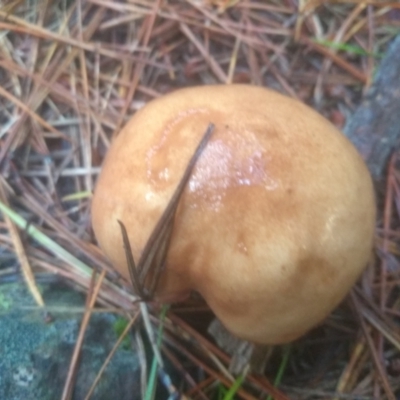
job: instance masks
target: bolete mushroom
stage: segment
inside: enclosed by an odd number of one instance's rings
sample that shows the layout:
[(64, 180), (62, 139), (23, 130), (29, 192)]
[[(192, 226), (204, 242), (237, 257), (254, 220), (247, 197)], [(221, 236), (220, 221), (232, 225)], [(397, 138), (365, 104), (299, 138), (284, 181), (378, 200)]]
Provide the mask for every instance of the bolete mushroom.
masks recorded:
[(216, 85), (181, 89), (150, 102), (135, 114), (113, 141), (107, 155), (94, 193), (92, 209), (93, 229), (101, 247), (119, 272), (129, 278), (119, 221), (125, 225), (134, 258), (138, 259), (153, 229), (173, 194), (187, 164), (209, 124), (214, 124), (214, 132), (198, 160), (179, 201), (165, 265), (154, 297), (160, 301), (177, 299), (193, 291), (198, 291), (229, 331), (243, 339), (262, 344), (276, 344), (294, 340), (324, 319), (341, 301), (364, 269), (371, 255), (375, 218), (375, 204), (373, 186), (366, 165), (349, 140), (324, 118), (304, 104), (268, 89), (244, 85)]

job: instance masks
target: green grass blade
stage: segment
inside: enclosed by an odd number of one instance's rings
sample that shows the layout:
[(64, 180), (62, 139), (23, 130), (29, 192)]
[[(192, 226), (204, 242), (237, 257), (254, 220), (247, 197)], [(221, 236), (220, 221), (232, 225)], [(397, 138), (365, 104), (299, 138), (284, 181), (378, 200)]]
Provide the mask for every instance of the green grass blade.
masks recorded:
[[(286, 345), (284, 348), (282, 360), (280, 364), (279, 369), (275, 378), (274, 382), (274, 386), (277, 387), (281, 382), (284, 373), (288, 362), (291, 349), (291, 345)], [(270, 394), (267, 399), (268, 400), (273, 400), (273, 398)]]
[(82, 192), (78, 192), (67, 195), (63, 197), (62, 197), (61, 201), (63, 202), (80, 200), (89, 198), (92, 196), (92, 192), (90, 191), (80, 191)]
[(30, 224), (17, 213), (0, 201), (0, 211), (6, 215), (21, 229), (25, 230), (28, 235), (29, 235), (40, 244), (62, 260), (75, 268), (80, 274), (86, 278), (90, 278), (92, 274), (92, 269), (86, 264), (81, 261), (40, 231), (40, 230)]
[(366, 50), (359, 46), (352, 45), (345, 43), (339, 43), (327, 40), (314, 40), (315, 43), (331, 48), (342, 51), (345, 51), (352, 54), (366, 56), (364, 55), (371, 56), (372, 56), (376, 58), (382, 58), (384, 54), (366, 51)]
[(232, 400), (237, 392), (240, 388), (242, 385), (243, 381), (244, 381), (247, 374), (247, 371), (244, 371), (235, 381), (231, 387), (229, 389), (224, 398), (224, 400)]
[[(147, 387), (144, 399), (147, 400), (153, 400), (155, 395), (157, 382), (157, 374), (158, 364), (157, 359), (154, 355), (151, 368)], [(168, 306), (163, 306), (160, 317), (160, 325), (158, 331), (157, 346), (160, 347), (162, 340), (162, 335), (164, 326), (163, 323), (165, 319), (168, 310)]]

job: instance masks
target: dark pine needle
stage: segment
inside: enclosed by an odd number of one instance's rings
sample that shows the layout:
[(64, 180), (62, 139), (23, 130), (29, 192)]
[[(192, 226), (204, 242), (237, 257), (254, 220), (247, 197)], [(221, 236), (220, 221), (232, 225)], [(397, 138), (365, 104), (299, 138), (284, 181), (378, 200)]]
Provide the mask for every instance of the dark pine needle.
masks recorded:
[[(175, 213), (182, 193), (190, 177), (194, 167), (198, 159), (212, 135), (214, 128), (214, 124), (210, 123), (188, 164), (182, 177), (175, 191), (162, 215), (153, 230), (144, 248), (137, 266), (135, 264), (126, 230), (122, 222), (118, 221), (120, 225), (123, 238), (125, 254), (133, 286), (137, 294), (144, 300), (151, 299), (156, 289), (159, 278), (165, 264), (165, 260), (168, 250), (171, 237)], [(145, 293), (145, 284), (150, 272), (152, 273), (152, 279), (149, 285), (149, 291)]]

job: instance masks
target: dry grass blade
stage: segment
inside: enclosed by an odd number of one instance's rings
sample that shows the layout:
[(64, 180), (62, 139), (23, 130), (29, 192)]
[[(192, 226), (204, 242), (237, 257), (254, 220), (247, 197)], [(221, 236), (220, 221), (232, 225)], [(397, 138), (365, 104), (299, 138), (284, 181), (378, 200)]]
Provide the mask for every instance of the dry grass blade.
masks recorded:
[(185, 23), (180, 23), (180, 27), (182, 31), (195, 46), (210, 66), (211, 69), (214, 73), (218, 79), (220, 83), (227, 83), (228, 79), (227, 75), (225, 73), (219, 65), (215, 60), (214, 57), (209, 54), (202, 43), (199, 41), (190, 29)]
[[(19, 215), (0, 201), (0, 210), (3, 214), (11, 219), (20, 229), (24, 229), (25, 232), (32, 237), (55, 256), (55, 259), (60, 259), (67, 263), (73, 269), (71, 274), (66, 273), (65, 275), (71, 278), (74, 277), (77, 281), (81, 281), (82, 284), (86, 283), (93, 273), (93, 269), (73, 255), (53, 240), (44, 234), (38, 229), (31, 224), (30, 224)], [(121, 296), (121, 291), (116, 285), (105, 279), (101, 296), (104, 297), (109, 301), (120, 306), (123, 305), (127, 308), (131, 308), (132, 301), (137, 299), (125, 293)], [(59, 269), (57, 273), (64, 274), (62, 270)], [(47, 268), (52, 269), (49, 264)]]
[(92, 269), (88, 266), (79, 260), (45, 235), (32, 225), (30, 224), (16, 213), (14, 212), (4, 204), (0, 201), (0, 210), (14, 222), (20, 229), (24, 229), (26, 233), (32, 236), (37, 240), (44, 246), (52, 250), (55, 254), (57, 256), (66, 262), (74, 266), (79, 274), (83, 277), (86, 278), (90, 277), (92, 273)]
[(303, 43), (307, 44), (311, 47), (325, 56), (330, 58), (334, 62), (348, 72), (357, 79), (363, 83), (367, 83), (367, 76), (361, 71), (354, 67), (350, 64), (340, 57), (334, 54), (328, 49), (323, 46), (316, 43), (305, 37), (301, 37), (300, 40)]
[[(3, 145), (0, 151), (0, 163), (13, 144), (17, 139), (22, 141), (20, 137), (20, 130), (27, 117), (25, 116), (32, 114), (32, 112), (36, 111), (46, 98), (48, 94), (48, 90), (47, 86), (43, 88), (36, 86), (31, 94), (27, 103), (27, 107), (29, 108), (29, 112), (22, 114), (18, 121), (10, 131), (6, 141)], [(43, 72), (44, 76), (50, 75), (49, 86), (54, 83), (66, 67), (70, 64), (77, 54), (77, 50), (72, 50), (63, 61), (60, 65), (55, 61), (54, 65), (51, 65), (47, 70)], [(91, 26), (85, 30), (85, 40), (93, 34), (97, 24), (103, 15), (104, 10), (98, 10), (91, 20)]]
[[(361, 340), (356, 343), (353, 350), (351, 357), (342, 374), (338, 382), (336, 389), (337, 393), (343, 393), (349, 390), (351, 383), (353, 383), (355, 378), (360, 373), (355, 369), (360, 366), (363, 360), (365, 355), (365, 340)], [(333, 400), (340, 400), (336, 396)]]
[(104, 279), (105, 275), (105, 271), (102, 271), (97, 280), (95, 279), (97, 274), (94, 272), (92, 276), (91, 284), (87, 299), (86, 310), (82, 320), (80, 330), (77, 338), (68, 373), (62, 395), (61, 400), (68, 400), (72, 398), (72, 392), (78, 366), (79, 356), (81, 348), (83, 343), (85, 331), (86, 331), (92, 312), (92, 310), (97, 300), (97, 297)]
[(141, 393), (142, 398), (143, 398), (147, 390), (148, 384), (147, 386), (148, 376), (147, 372), (148, 368), (147, 365), (148, 365), (146, 357), (145, 346), (143, 340), (139, 331), (135, 331), (135, 339), (137, 347), (137, 352), (141, 367), (140, 381)]
[(375, 314), (370, 311), (365, 309), (361, 306), (361, 311), (366, 320), (379, 331), (381, 335), (382, 335), (400, 352), (400, 334), (396, 332), (396, 328), (393, 326), (389, 326), (383, 321), (376, 317)]
[[(59, 42), (73, 46), (80, 50), (83, 50), (95, 53), (97, 52), (101, 54), (109, 57), (114, 58), (119, 57), (117, 53), (111, 50), (105, 49), (99, 49), (93, 44), (91, 44), (55, 33), (41, 28), (35, 25), (28, 24), (24, 21), (10, 15), (6, 18), (18, 24), (21, 24), (21, 26), (8, 23), (0, 21), (0, 27), (2, 30), (6, 30), (33, 35), (38, 38), (45, 39), (52, 39), (55, 43)], [(131, 56), (125, 55), (125, 59), (126, 58), (136, 59)], [(0, 17), (5, 16), (0, 9)]]
[[(133, 79), (129, 87), (129, 91), (126, 98), (124, 106), (121, 111), (114, 133), (117, 134), (122, 125), (127, 111), (137, 88), (145, 63), (145, 55), (141, 53), (141, 57), (139, 61), (136, 65), (134, 72)], [(157, 11), (160, 6), (161, 0), (156, 0), (154, 4), (153, 9), (151, 14), (145, 22), (143, 26), (143, 46), (145, 47), (148, 45), (153, 27), (156, 19)]]
[(138, 316), (139, 316), (139, 312), (137, 312), (130, 320), (121, 334), (104, 362), (97, 375), (85, 398), (85, 400), (89, 400), (92, 395), (104, 372), (107, 366), (111, 360), (120, 345), (136, 321)]
[[(94, 264), (98, 265), (101, 269), (105, 269), (109, 272), (113, 271), (98, 251), (94, 253), (92, 244), (82, 240), (72, 233), (62, 222), (58, 221), (56, 217), (47, 212), (41, 203), (38, 202), (32, 194), (26, 194), (25, 199), (19, 199), (24, 206), (31, 211), (33, 215), (37, 216), (61, 236), (70, 243), (72, 247), (79, 248), (82, 254), (86, 257)], [(22, 185), (20, 190), (27, 191), (31, 189), (26, 185)]]
[(204, 382), (197, 384), (192, 376), (188, 372), (182, 364), (174, 354), (164, 346), (163, 346), (161, 350), (166, 356), (169, 360), (180, 373), (192, 388), (186, 394), (190, 399), (193, 398), (193, 395), (198, 395), (203, 400), (207, 400), (207, 397), (202, 390), (203, 386), (209, 385), (212, 381), (212, 378), (209, 378)]
[[(390, 384), (388, 380), (387, 375), (382, 364), (382, 360), (379, 356), (376, 350), (374, 342), (369, 329), (366, 323), (361, 316), (360, 321), (364, 336), (365, 336), (369, 349), (372, 355), (372, 358), (384, 389), (386, 395), (389, 400), (396, 400), (396, 397), (391, 388)], [(360, 306), (358, 300), (352, 292), (351, 298), (356, 310), (358, 314), (361, 314)]]
[(140, 302), (140, 307), (141, 313), (149, 340), (154, 354), (156, 358), (157, 362), (160, 367), (164, 367), (164, 365), (158, 346), (156, 342), (156, 337), (152, 328), (151, 324), (148, 310), (146, 305), (144, 302)]
[[(230, 361), (230, 357), (225, 354), (225, 353), (178, 317), (170, 313), (169, 317), (173, 324), (165, 327), (174, 331), (178, 327), (186, 333), (181, 337), (190, 342), (197, 341), (200, 348), (205, 349), (208, 354), (213, 354), (214, 358), (219, 360), (217, 364), (223, 363), (223, 369), (226, 371)], [(222, 373), (213, 370), (208, 363), (206, 364), (188, 352), (188, 350), (176, 343), (175, 346), (190, 359), (200, 365), (205, 371), (216, 379), (222, 381), (229, 387), (233, 381), (233, 377), (228, 377)], [(277, 400), (288, 400), (290, 399), (277, 389), (265, 378), (262, 381), (259, 377), (249, 374), (247, 377), (248, 381), (252, 384), (262, 388), (262, 393), (267, 393), (273, 396)], [(239, 390), (238, 395), (245, 399), (248, 398), (254, 399), (252, 395), (246, 396), (245, 390)]]
[[(5, 221), (9, 231), (12, 242), (13, 242), (16, 254), (21, 266), (23, 275), (26, 283), (34, 299), (39, 306), (42, 307), (44, 306), (44, 302), (41, 294), (36, 284), (35, 278), (21, 239), (20, 235), (15, 225), (9, 217), (5, 216)], [(5, 192), (4, 187), (4, 181), (0, 176), (0, 200), (7, 206), (9, 206)]]
[(0, 96), (2, 96), (11, 101), (19, 107), (41, 125), (48, 130), (58, 136), (63, 137), (62, 133), (49, 124), (39, 116), (21, 101), (6, 91), (4, 88), (0, 87)]

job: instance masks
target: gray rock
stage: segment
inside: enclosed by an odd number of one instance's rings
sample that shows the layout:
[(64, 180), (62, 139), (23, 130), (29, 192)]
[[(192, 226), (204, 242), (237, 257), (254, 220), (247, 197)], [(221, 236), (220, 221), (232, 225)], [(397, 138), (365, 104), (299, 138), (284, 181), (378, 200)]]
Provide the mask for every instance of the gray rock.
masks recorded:
[(373, 84), (366, 94), (361, 104), (345, 126), (344, 132), (354, 144), (363, 156), (369, 168), (374, 180), (378, 182), (383, 179), (386, 170), (388, 158), (393, 151), (399, 147), (400, 131), (400, 34), (391, 44), (376, 73)]
[[(15, 400), (47, 400), (60, 399), (81, 322), (82, 313), (59, 312), (53, 313), (51, 319), (46, 318), (43, 311), (22, 310), (21, 306), (33, 306), (33, 300), (23, 283), (0, 284), (0, 399)], [(114, 327), (117, 316), (107, 313), (92, 314), (82, 350), (72, 399), (80, 400), (84, 399), (100, 368), (117, 339)], [(108, 366), (92, 397), (96, 400), (117, 399), (140, 399), (140, 367), (134, 349), (121, 346)], [(52, 283), (40, 286), (47, 306), (68, 308), (84, 306), (84, 297), (66, 286)]]

